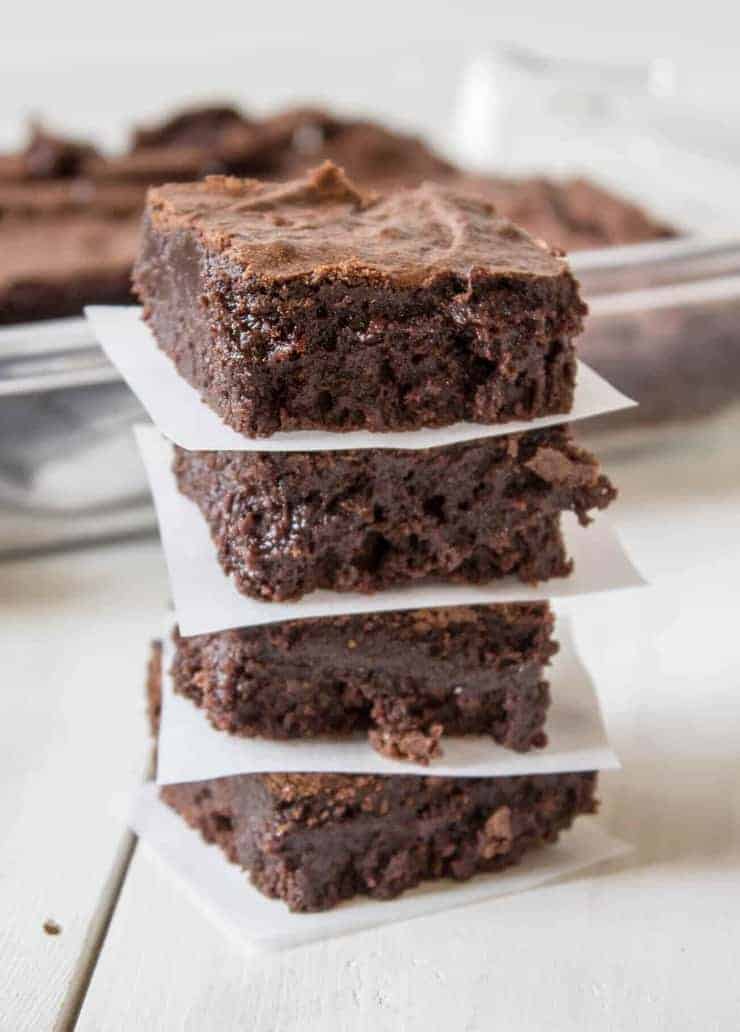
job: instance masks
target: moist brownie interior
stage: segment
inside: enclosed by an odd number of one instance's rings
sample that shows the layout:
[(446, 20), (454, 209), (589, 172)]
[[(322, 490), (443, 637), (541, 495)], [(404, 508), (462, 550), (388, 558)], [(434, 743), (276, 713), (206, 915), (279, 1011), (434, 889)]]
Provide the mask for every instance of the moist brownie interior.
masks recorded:
[(547, 602), (414, 610), (290, 621), (185, 638), (174, 632), (175, 651), (171, 671), (174, 690), (201, 706), (216, 729), (238, 734), (280, 739), (333, 736), (366, 730), (374, 747), (391, 757), (425, 763), (442, 753), (442, 735), (488, 734), (499, 744), (521, 751), (546, 745), (544, 727), (550, 692), (543, 670), (558, 647), (552, 639), (553, 616)]
[(160, 796), (209, 841), (219, 845), (230, 860), (247, 870), (254, 885), (268, 896), (280, 898), (294, 911), (321, 911), (359, 894), (388, 900), (428, 879), (466, 880), (478, 873), (498, 871), (517, 863), (527, 850), (556, 840), (578, 815), (595, 812), (595, 773), (581, 773), (490, 778), (442, 778), (402, 775), (279, 774), (247, 775), (162, 787)]
[(419, 451), (384, 449), (303, 453), (189, 452), (176, 447), (173, 467), (179, 490), (199, 507), (209, 527), (221, 566), (241, 593), (265, 600), (291, 600), (317, 589), (370, 592), (430, 578), (482, 584), (509, 574), (531, 584), (571, 572), (560, 530), (560, 513), (571, 509), (585, 525), (590, 510), (605, 508), (617, 493), (592, 456), (574, 444), (567, 428), (557, 427)]

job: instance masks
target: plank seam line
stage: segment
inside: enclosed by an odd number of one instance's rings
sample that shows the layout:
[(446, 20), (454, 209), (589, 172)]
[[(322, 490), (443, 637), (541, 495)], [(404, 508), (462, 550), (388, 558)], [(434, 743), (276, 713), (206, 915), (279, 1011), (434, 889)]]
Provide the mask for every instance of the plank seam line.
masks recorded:
[(73, 976), (53, 1028), (53, 1032), (71, 1032), (75, 1029), (100, 956), (135, 852), (138, 839), (129, 829), (125, 831), (101, 895), (101, 902), (91, 921), (79, 958), (76, 971)]

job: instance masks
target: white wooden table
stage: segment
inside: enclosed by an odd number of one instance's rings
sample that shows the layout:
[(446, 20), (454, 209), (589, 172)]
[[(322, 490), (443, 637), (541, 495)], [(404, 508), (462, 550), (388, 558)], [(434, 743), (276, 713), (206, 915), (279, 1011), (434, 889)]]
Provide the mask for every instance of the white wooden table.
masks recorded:
[[(737, 586), (740, 581), (740, 476), (736, 429), (729, 424), (688, 436), (640, 463), (612, 466), (622, 488), (617, 519), (643, 570), (656, 584), (651, 589), (580, 601), (574, 606), (579, 643), (598, 680), (611, 734), (626, 769), (603, 779), (601, 821), (638, 845), (635, 857), (539, 890), (264, 958), (250, 958), (221, 934), (107, 812), (110, 796), (142, 780), (148, 760), (142, 685), (147, 642), (158, 631), (168, 583), (155, 542), (124, 545), (0, 566), (2, 663), (0, 781), (0, 1029), (169, 1030), (425, 1030), (726, 1030), (740, 1025), (740, 660)], [(47, 918), (58, 922), (62, 933), (48, 936), (41, 927)]]

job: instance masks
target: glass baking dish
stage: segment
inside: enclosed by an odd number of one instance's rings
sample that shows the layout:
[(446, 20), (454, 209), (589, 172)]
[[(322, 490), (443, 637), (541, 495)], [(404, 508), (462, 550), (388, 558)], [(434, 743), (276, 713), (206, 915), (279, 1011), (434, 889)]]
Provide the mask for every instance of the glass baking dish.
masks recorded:
[[(728, 130), (703, 119), (701, 145), (692, 146), (691, 125), (668, 96), (672, 69), (664, 62), (606, 69), (584, 62), (564, 62), (509, 49), (471, 61), (462, 76), (450, 149), (453, 159), (476, 170), (514, 175), (584, 176), (637, 202), (681, 231), (676, 239), (573, 253), (570, 260), (591, 310), (579, 349), (585, 360), (641, 404), (637, 409), (582, 424), (578, 436), (597, 437), (599, 450), (622, 449), (633, 457), (678, 424), (697, 424), (737, 409), (740, 392), (740, 200), (736, 169), (720, 151)], [(0, 328), (0, 556), (154, 530), (155, 523), (141, 466), (133, 448), (130, 425), (142, 417), (142, 410), (99, 349), (82, 317)]]
[(711, 419), (736, 418), (740, 400), (740, 275), (727, 275), (591, 296), (586, 330), (580, 341), (580, 353), (595, 369), (640, 403), (625, 419), (621, 414), (591, 421), (583, 427), (586, 439), (596, 435), (619, 451), (635, 454), (668, 439), (675, 430)]

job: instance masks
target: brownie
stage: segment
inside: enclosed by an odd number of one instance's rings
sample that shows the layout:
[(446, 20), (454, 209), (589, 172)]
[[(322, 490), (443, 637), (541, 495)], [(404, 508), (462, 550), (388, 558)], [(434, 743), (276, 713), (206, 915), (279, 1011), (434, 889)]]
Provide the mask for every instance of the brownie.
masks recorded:
[(560, 426), (519, 434), (503, 435), (427, 450), (378, 449), (304, 453), (190, 452), (176, 446), (173, 467), (179, 490), (198, 505), (209, 526), (221, 566), (242, 593), (265, 600), (293, 600), (315, 589), (372, 592), (427, 577), (479, 584), (512, 574), (531, 584), (571, 572), (560, 530), (560, 512), (571, 509), (585, 525), (589, 510), (608, 506), (616, 492), (592, 455), (575, 445), (567, 428)]
[(125, 182), (136, 181), (150, 185), (191, 180), (215, 173), (287, 179), (287, 158), (317, 129), (305, 122), (312, 116), (308, 110), (296, 109), (262, 120), (249, 119), (234, 108), (216, 106), (184, 110), (159, 125), (134, 130), (130, 149), (119, 157), (102, 159), (91, 167), (93, 178)]
[(150, 149), (154, 147), (197, 147), (206, 148), (219, 143), (225, 134), (234, 129), (239, 129), (253, 124), (251, 119), (232, 104), (216, 104), (183, 108), (156, 124), (135, 127), (131, 133), (130, 152)]
[(76, 177), (26, 182), (0, 182), (0, 232), (4, 230), (5, 220), (23, 218), (31, 222), (40, 219), (74, 215), (91, 216), (116, 219), (134, 216), (138, 228), (146, 192), (145, 186), (135, 183), (97, 182), (90, 179)]
[(139, 217), (121, 218), (82, 212), (36, 218), (7, 217), (0, 220), (0, 325), (78, 314), (87, 303), (114, 304), (130, 301), (130, 268), (139, 233)]
[(245, 775), (162, 787), (160, 797), (205, 837), (222, 849), (230, 861), (246, 869), (255, 887), (267, 896), (282, 899), (292, 911), (322, 911), (358, 895), (388, 900), (428, 879), (466, 880), (479, 873), (498, 871), (517, 863), (529, 849), (556, 841), (560, 832), (569, 827), (578, 815), (595, 812), (595, 772), (484, 778), (462, 778), (397, 775), (289, 774), (282, 773)]
[(568, 251), (641, 243), (676, 236), (677, 232), (636, 205), (585, 179), (576, 178), (557, 181), (540, 177), (516, 179), (462, 174), (459, 179), (460, 185), (490, 201), (499, 213), (550, 244)]
[[(233, 106), (226, 105), (184, 109), (158, 125), (135, 129), (129, 150), (118, 165), (125, 175), (127, 162), (130, 170), (145, 178), (147, 164), (151, 165), (156, 174), (148, 176), (150, 184), (198, 178), (216, 172), (250, 176), (274, 174), (279, 166), (282, 153), (290, 149), (292, 123), (298, 123), (287, 114), (285, 122), (280, 118), (252, 119)], [(162, 171), (169, 157), (172, 164), (172, 173), (163, 176)]]
[(494, 212), (490, 205), (430, 184), (380, 197), (359, 192), (337, 167), (326, 164), (305, 178), (281, 185), (213, 176), (198, 184), (172, 184), (150, 191), (141, 248), (134, 273), (135, 287), (156, 340), (182, 374), (230, 427), (249, 436), (269, 435), (278, 430), (317, 428), (335, 430), (407, 430), (468, 420), (495, 423), (570, 411), (575, 377), (574, 336), (580, 331), (585, 308), (565, 261)]
[(25, 147), (16, 154), (0, 154), (0, 182), (13, 182), (26, 181), (35, 183), (46, 180), (55, 180), (74, 177), (79, 175), (87, 162), (97, 156), (98, 152), (88, 141), (79, 140), (53, 133), (33, 121), (29, 127), (28, 141)]
[(342, 167), (353, 180), (365, 187), (385, 190), (390, 186), (415, 186), (425, 180), (443, 181), (455, 173), (455, 167), (437, 154), (421, 139), (369, 120), (341, 118), (328, 110), (309, 107), (294, 107), (267, 117), (260, 125), (270, 145), (265, 150), (264, 174), (271, 179), (286, 180), (304, 174), (323, 161), (329, 160)]
[(215, 728), (244, 736), (290, 739), (368, 731), (372, 746), (389, 757), (424, 763), (441, 754), (441, 735), (487, 734), (501, 745), (521, 752), (547, 744), (543, 727), (550, 699), (544, 668), (558, 648), (552, 638), (553, 616), (547, 603), (445, 608), (330, 617), (262, 625), (185, 638), (174, 632), (175, 651), (171, 671), (174, 690), (203, 708)]
[(139, 147), (128, 153), (113, 157), (107, 156), (90, 163), (86, 171), (92, 180), (105, 182), (139, 183), (143, 186), (192, 180), (214, 173), (262, 174), (267, 160), (264, 155), (270, 145), (261, 126), (244, 126), (224, 129), (221, 133), (200, 144), (172, 144), (164, 146)]
[(131, 303), (131, 275), (147, 187), (152, 183), (197, 177), (215, 170), (241, 169), (241, 161), (255, 150), (254, 134), (241, 117), (228, 117), (222, 108), (186, 112), (155, 130), (138, 132), (132, 152), (114, 157), (103, 155), (86, 142), (64, 138), (34, 127), (27, 147), (18, 154), (0, 156), (0, 239), (3, 248), (0, 263), (0, 325), (79, 314), (86, 304)]

